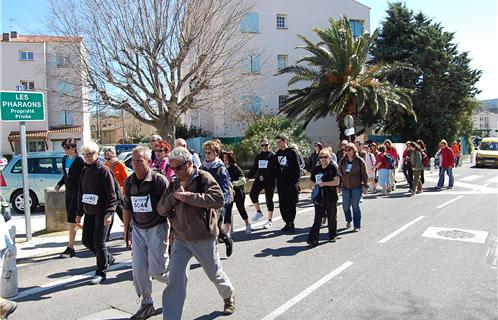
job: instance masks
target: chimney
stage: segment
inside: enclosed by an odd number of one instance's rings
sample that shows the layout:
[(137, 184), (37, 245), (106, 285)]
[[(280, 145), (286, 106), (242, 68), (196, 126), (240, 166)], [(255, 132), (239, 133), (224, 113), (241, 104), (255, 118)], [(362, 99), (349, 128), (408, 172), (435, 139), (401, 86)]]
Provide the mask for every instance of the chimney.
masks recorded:
[(4, 42), (8, 42), (10, 39), (10, 34), (8, 33), (3, 33), (2, 40)]
[(17, 31), (11, 31), (10, 34), (11, 39), (17, 38), (18, 34)]

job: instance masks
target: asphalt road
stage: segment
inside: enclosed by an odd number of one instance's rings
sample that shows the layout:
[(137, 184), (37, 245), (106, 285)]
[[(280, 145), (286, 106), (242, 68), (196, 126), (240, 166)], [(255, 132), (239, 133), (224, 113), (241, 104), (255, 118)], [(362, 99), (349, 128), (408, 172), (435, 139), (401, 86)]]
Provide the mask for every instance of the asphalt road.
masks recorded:
[[(308, 193), (301, 195), (296, 222), (296, 234), (283, 235), (278, 231), (283, 225), (277, 209), (273, 230), (263, 230), (260, 225), (249, 237), (242, 232), (234, 232), (235, 245), (232, 257), (225, 259), (224, 246), (220, 245), (223, 267), (236, 288), (236, 312), (229, 319), (498, 319), (497, 304), (497, 240), (498, 170), (463, 167), (455, 169), (456, 181), (454, 189), (436, 192), (432, 188), (436, 182), (436, 175), (427, 173), (424, 193), (410, 197), (402, 183), (390, 197), (367, 196), (362, 203), (362, 230), (356, 234), (344, 229), (345, 223), (342, 207), (338, 207), (338, 224), (340, 235), (336, 243), (326, 243), (326, 231), (322, 228), (322, 242), (318, 247), (310, 248), (305, 241), (314, 216)], [(51, 254), (19, 267), (20, 294), (15, 300), (19, 302), (18, 309), (9, 319), (128, 319), (139, 306), (131, 281), (130, 252), (123, 247), (122, 241), (114, 240), (109, 244), (118, 261), (105, 284), (97, 286), (87, 285), (95, 260), (88, 252), (81, 248), (76, 259), (62, 260)], [(209, 319), (222, 318), (222, 300), (197, 263), (192, 260), (183, 319)], [(160, 309), (163, 285), (155, 281), (153, 296), (156, 308)], [(235, 213), (236, 230), (244, 225), (240, 217)], [(152, 319), (162, 319), (159, 314)], [(251, 205), (250, 214), (255, 212)]]

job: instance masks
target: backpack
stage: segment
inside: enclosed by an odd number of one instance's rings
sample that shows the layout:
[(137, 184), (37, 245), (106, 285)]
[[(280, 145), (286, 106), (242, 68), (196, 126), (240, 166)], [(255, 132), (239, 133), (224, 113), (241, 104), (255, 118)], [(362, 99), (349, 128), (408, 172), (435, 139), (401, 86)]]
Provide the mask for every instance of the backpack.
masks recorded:
[[(234, 198), (235, 194), (234, 188), (232, 183), (229, 179), (229, 188), (230, 200), (229, 202), (230, 204), (234, 202)], [(216, 172), (217, 177), (218, 176), (221, 176), (223, 166), (219, 166)]]
[(387, 153), (386, 152), (385, 157), (388, 163), (390, 168), (388, 169), (394, 169), (395, 167), (395, 160), (393, 156), (391, 154)]
[(428, 157), (426, 153), (424, 152), (422, 152), (422, 163), (424, 167), (428, 167), (430, 164), (429, 158)]

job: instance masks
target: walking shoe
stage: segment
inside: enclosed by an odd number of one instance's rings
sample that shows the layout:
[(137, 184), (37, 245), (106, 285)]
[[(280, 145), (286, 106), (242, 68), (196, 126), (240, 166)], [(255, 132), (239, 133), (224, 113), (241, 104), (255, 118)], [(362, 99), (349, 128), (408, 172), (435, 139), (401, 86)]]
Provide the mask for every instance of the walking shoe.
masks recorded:
[(354, 227), (353, 232), (358, 232), (362, 229), (358, 228), (355, 228)]
[(140, 308), (138, 310), (130, 319), (131, 320), (143, 320), (153, 316), (155, 313), (155, 309), (153, 305), (154, 304), (144, 304), (142, 303)]
[(91, 280), (92, 281), (90, 281), (92, 285), (95, 285), (100, 284), (104, 281), (106, 280), (106, 276), (98, 275), (94, 275)]
[(417, 192), (416, 190), (416, 194), (418, 194), (422, 193), (422, 190), (418, 190)]
[(268, 220), (263, 226), (264, 229), (271, 229), (272, 227), (272, 221), (270, 220)]
[(246, 224), (245, 234), (247, 235), (251, 234), (252, 231), (251, 226), (249, 223), (247, 226)]
[(329, 238), (329, 242), (336, 242), (337, 238), (335, 237), (331, 237), (333, 238)]
[(352, 228), (351, 227), (351, 222), (347, 222), (346, 225), (346, 229)]
[(294, 223), (291, 223), (289, 226), (289, 228), (288, 232), (290, 233), (294, 233), (295, 231), (295, 227)]
[(323, 217), (322, 216), (321, 225), (326, 225), (327, 223), (327, 217)]
[(235, 300), (234, 296), (232, 296), (224, 300), (224, 309), (223, 314), (226, 315), (232, 315), (235, 309), (235, 305), (234, 307)]
[(257, 211), (253, 217), (252, 220), (254, 222), (258, 221), (264, 217), (263, 213), (261, 211)]
[(290, 226), (291, 225), (287, 224), (282, 228), (281, 229), (280, 231), (283, 232), (288, 232), (290, 230)]
[(307, 242), (306, 243), (311, 246), (314, 247), (318, 246), (318, 242), (317, 240), (313, 240), (309, 239), (305, 241)]
[(3, 319), (7, 319), (9, 315), (13, 313), (16, 309), (17, 308), (17, 304), (15, 302), (2, 298), (0, 298), (1, 299), (0, 306), (0, 318)]
[(232, 255), (233, 251), (233, 240), (229, 238), (227, 239), (229, 240), (225, 243), (226, 247), (226, 256), (229, 257)]
[(75, 256), (76, 255), (75, 252), (74, 248), (71, 248), (67, 247), (64, 252), (60, 254), (60, 257), (63, 258), (70, 258)]

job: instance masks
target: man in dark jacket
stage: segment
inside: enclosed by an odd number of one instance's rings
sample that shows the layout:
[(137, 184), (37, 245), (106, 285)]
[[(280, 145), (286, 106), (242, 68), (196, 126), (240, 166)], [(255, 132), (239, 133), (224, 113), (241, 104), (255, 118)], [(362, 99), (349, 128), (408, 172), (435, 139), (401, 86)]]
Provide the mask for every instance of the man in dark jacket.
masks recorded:
[(296, 207), (298, 200), (298, 186), (300, 175), (300, 168), (296, 152), (293, 148), (289, 148), (287, 138), (283, 135), (277, 135), (275, 139), (278, 149), (275, 156), (274, 165), (276, 177), (276, 182), (278, 190), (280, 213), (286, 225), (280, 230), (283, 232), (289, 232), (293, 233), (295, 230), (294, 222), (296, 214)]
[(62, 159), (62, 170), (63, 175), (61, 179), (54, 188), (58, 192), (62, 186), (65, 185), (66, 210), (69, 234), (69, 240), (68, 245), (64, 252), (60, 254), (60, 258), (70, 258), (75, 256), (74, 244), (75, 244), (76, 231), (81, 225), (76, 224), (76, 216), (78, 199), (77, 198), (78, 189), (81, 172), (84, 165), (84, 159), (78, 154), (76, 141), (72, 138), (66, 138), (61, 144), (64, 149), (66, 154)]

